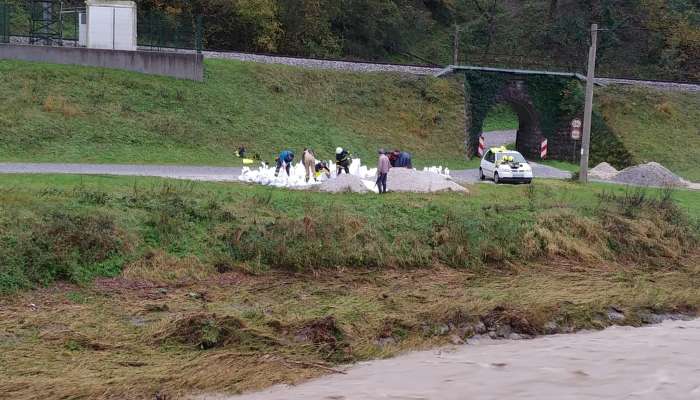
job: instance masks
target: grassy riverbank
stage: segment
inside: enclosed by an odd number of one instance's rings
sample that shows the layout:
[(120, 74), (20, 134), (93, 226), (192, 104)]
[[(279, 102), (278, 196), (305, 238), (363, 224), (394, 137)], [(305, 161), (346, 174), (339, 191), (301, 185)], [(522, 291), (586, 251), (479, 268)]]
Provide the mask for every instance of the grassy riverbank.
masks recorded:
[(478, 332), (504, 337), (603, 327), (612, 323), (639, 324), (665, 312), (694, 313), (700, 306), (700, 258), (697, 249), (700, 197), (694, 192), (638, 191), (603, 185), (585, 187), (563, 182), (539, 182), (533, 187), (477, 185), (470, 194), (361, 196), (282, 191), (254, 186), (184, 182), (137, 178), (55, 176), (2, 176), (0, 180), (0, 310), (0, 392), (19, 399), (54, 397), (153, 398), (158, 391), (176, 399), (190, 393), (246, 391), (324, 374), (342, 363), (395, 355), (403, 351), (460, 341)]

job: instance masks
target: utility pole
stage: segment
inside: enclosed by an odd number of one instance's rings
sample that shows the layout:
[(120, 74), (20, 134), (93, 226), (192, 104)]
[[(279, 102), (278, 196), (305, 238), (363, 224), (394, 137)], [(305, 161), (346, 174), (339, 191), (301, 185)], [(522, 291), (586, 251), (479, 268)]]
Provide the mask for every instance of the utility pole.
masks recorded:
[(592, 119), (593, 103), (597, 46), (597, 42), (598, 24), (592, 24), (591, 29), (591, 36), (592, 42), (589, 50), (588, 69), (587, 73), (586, 92), (584, 116), (580, 168), (580, 182), (585, 184), (588, 183), (588, 170), (590, 147)]
[(459, 65), (459, 45), (460, 33), (460, 29), (459, 25), (455, 23), (455, 28), (453, 46), (453, 65)]

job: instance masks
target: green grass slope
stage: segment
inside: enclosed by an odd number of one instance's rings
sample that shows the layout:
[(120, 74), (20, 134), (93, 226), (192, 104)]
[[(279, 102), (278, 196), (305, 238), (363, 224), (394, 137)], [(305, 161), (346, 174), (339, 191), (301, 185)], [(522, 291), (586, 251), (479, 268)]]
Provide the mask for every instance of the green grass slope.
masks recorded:
[(637, 88), (619, 87), (611, 87), (599, 90), (597, 101), (608, 125), (621, 140), (632, 155), (635, 163), (656, 161), (684, 177), (694, 181), (700, 181), (700, 170), (696, 167), (700, 157), (700, 94), (662, 91)]
[(0, 61), (0, 161), (190, 164), (213, 165), (236, 165), (234, 150), (241, 145), (269, 160), (285, 147), (299, 151), (310, 145), (322, 158), (330, 158), (337, 145), (349, 148), (355, 155), (374, 161), (377, 147), (397, 147), (413, 152), (419, 166), (440, 160), (453, 167), (463, 165), (464, 111), (462, 88), (457, 81), (390, 74), (363, 74), (305, 70), (291, 67), (208, 60), (206, 64), (206, 81), (201, 83), (102, 69), (9, 61)]
[(496, 104), (491, 110), (484, 121), (482, 130), (486, 133), (494, 131), (513, 130), (517, 130), (519, 125), (518, 116), (508, 104)]

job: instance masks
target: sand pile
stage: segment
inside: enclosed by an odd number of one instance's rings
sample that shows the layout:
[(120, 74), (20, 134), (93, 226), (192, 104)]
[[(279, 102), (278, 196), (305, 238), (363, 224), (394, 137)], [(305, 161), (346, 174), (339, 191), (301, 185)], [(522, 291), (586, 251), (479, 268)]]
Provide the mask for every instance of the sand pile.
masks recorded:
[(388, 192), (416, 192), (423, 193), (449, 191), (462, 192), (468, 192), (468, 190), (453, 181), (447, 176), (427, 171), (420, 171), (402, 168), (392, 168), (389, 173), (387, 182)]
[(644, 164), (627, 168), (621, 171), (610, 180), (620, 183), (644, 186), (669, 187), (688, 187), (689, 183), (673, 173), (662, 165), (655, 162)]
[(330, 179), (322, 183), (318, 187), (318, 189), (323, 192), (336, 193), (346, 193), (350, 192), (355, 193), (367, 193), (371, 191), (378, 192), (378, 190), (374, 189), (375, 183), (369, 180), (364, 180), (357, 176), (353, 175), (342, 174), (336, 178)]
[(604, 162), (599, 164), (595, 167), (589, 171), (589, 177), (594, 179), (607, 180), (611, 180), (620, 172), (612, 166), (608, 162)]

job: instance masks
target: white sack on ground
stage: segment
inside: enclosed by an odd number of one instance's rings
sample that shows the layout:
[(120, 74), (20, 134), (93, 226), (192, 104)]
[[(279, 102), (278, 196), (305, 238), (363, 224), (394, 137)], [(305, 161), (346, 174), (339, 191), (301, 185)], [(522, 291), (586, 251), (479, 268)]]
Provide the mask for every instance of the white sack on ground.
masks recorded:
[[(325, 174), (321, 174), (317, 182), (313, 178), (306, 182), (304, 166), (300, 163), (293, 164), (290, 170), (290, 176), (287, 175), (284, 169), (280, 169), (279, 175), (275, 177), (276, 165), (262, 166), (256, 169), (244, 167), (239, 178), (240, 181), (284, 188), (293, 188), (302, 189), (321, 184), (327, 181), (336, 179), (336, 167), (334, 162), (329, 160), (328, 164), (331, 170), (331, 178), (327, 178)], [(328, 183), (326, 191), (335, 191), (339, 188), (353, 188), (357, 188), (357, 192), (378, 192), (375, 182), (377, 172), (376, 168), (370, 168), (362, 164), (360, 159), (354, 159), (349, 168), (351, 176), (359, 179), (349, 179), (335, 183)], [(425, 167), (423, 171), (409, 170), (402, 168), (395, 168), (391, 170), (401, 170), (413, 172), (419, 177), (429, 174), (439, 180), (448, 180), (450, 171), (440, 166)], [(397, 191), (404, 191), (405, 184), (400, 184)], [(367, 191), (360, 189), (359, 182)], [(420, 189), (416, 191), (432, 191), (430, 190)], [(389, 182), (389, 190), (391, 190), (391, 182)], [(438, 185), (435, 187), (442, 187), (445, 185)]]

